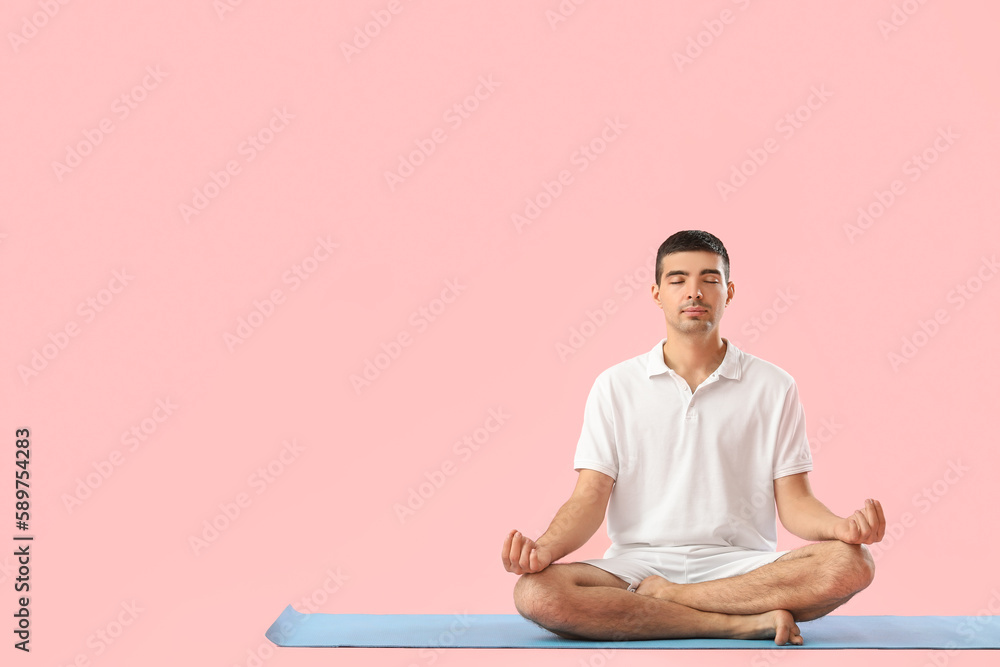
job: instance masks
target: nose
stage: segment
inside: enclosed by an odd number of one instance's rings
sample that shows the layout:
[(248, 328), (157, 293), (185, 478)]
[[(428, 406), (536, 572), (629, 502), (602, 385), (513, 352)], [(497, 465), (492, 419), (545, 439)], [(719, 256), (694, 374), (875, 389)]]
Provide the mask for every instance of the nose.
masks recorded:
[(701, 290), (700, 287), (696, 287), (693, 291), (692, 289), (693, 294), (688, 297), (690, 298), (701, 298), (703, 295)]

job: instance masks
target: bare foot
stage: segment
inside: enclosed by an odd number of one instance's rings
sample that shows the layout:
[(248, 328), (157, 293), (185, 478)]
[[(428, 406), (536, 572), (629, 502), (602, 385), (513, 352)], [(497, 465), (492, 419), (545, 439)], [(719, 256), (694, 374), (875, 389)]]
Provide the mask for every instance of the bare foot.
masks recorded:
[[(786, 610), (775, 610), (764, 613), (751, 615), (729, 615), (739, 623), (732, 637), (736, 638), (755, 639), (773, 639), (778, 646), (787, 644), (802, 645), (803, 639), (791, 613)], [(661, 599), (675, 601), (676, 595), (682, 584), (677, 584), (657, 575), (652, 575), (642, 580), (636, 589), (636, 593)]]
[(670, 600), (674, 598), (672, 594), (677, 584), (673, 583), (661, 576), (655, 575), (651, 575), (641, 581), (635, 592), (638, 594), (646, 595), (657, 598)]
[(772, 637), (777, 645), (783, 645), (787, 643), (795, 645), (802, 645), (803, 641), (798, 627), (795, 623), (792, 614), (786, 610), (776, 610), (756, 615), (751, 615), (746, 617), (752, 624), (753, 628), (745, 638), (767, 639)]

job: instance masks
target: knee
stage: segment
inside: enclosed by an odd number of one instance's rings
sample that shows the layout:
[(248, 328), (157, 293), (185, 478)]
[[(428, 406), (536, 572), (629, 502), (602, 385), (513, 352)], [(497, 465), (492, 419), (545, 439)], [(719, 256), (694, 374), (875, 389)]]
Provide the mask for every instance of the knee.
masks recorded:
[(860, 566), (863, 573), (861, 589), (865, 588), (873, 582), (875, 574), (875, 564), (874, 559), (870, 551), (866, 545), (856, 545), (860, 548), (862, 564)]
[(514, 587), (514, 600), (516, 609), (521, 615), (543, 627), (551, 629), (561, 626), (565, 620), (565, 599), (559, 582), (546, 570), (535, 573), (527, 573), (520, 576)]
[(537, 594), (537, 583), (533, 580), (534, 574), (521, 574), (518, 579), (513, 590), (513, 596), (516, 609), (523, 616), (530, 618), (534, 610), (534, 605)]
[(838, 596), (849, 596), (866, 588), (872, 583), (875, 573), (875, 564), (869, 549), (863, 544), (848, 544), (838, 540), (830, 541), (831, 557), (829, 571), (831, 587)]

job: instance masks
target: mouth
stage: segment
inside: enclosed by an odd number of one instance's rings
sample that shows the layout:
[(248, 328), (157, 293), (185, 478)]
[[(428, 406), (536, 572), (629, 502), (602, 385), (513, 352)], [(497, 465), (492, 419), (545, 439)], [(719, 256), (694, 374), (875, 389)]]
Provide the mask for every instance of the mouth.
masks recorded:
[(696, 314), (703, 314), (707, 312), (707, 309), (701, 308), (689, 308), (682, 311), (684, 313), (695, 315)]

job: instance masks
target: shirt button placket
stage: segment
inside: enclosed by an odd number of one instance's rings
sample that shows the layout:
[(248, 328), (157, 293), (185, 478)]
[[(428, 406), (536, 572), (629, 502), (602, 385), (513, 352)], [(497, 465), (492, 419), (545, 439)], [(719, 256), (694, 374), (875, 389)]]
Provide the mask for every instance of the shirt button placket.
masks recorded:
[(693, 420), (697, 419), (697, 415), (691, 406), (693, 402), (693, 395), (688, 384), (684, 379), (673, 373), (671, 373), (678, 387), (681, 391), (683, 396), (687, 399), (687, 406), (685, 416), (685, 420)]

